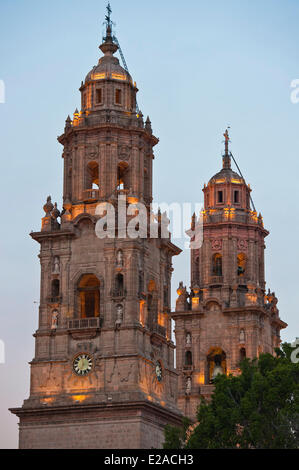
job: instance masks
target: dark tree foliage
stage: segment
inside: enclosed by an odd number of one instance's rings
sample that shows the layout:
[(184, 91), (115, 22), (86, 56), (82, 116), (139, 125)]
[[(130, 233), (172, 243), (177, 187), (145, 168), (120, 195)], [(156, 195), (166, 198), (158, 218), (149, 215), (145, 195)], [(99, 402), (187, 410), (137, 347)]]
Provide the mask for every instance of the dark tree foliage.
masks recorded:
[(203, 398), (197, 414), (198, 423), (189, 433), (186, 420), (182, 428), (168, 426), (165, 432), (165, 449), (236, 449), (299, 449), (299, 364), (291, 362), (292, 346), (284, 344), (281, 350), (277, 350), (275, 358), (269, 354), (262, 354), (258, 360), (251, 361), (247, 359), (242, 362), (240, 375), (236, 377), (232, 376), (218, 376), (215, 381), (215, 391), (209, 404)]

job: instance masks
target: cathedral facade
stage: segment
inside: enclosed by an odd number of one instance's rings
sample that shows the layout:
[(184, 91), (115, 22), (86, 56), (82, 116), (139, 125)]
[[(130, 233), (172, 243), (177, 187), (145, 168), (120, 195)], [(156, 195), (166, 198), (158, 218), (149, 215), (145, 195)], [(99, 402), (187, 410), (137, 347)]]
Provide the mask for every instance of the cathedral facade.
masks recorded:
[(182, 282), (177, 291), (178, 297), (172, 317), (175, 321), (176, 349), (176, 364), (179, 375), (178, 405), (184, 415), (194, 421), (201, 398), (209, 399), (213, 391), (213, 381), (218, 374), (239, 374), (241, 361), (246, 358), (255, 359), (262, 353), (274, 354), (281, 343), (280, 331), (287, 326), (280, 318), (277, 306), (278, 300), (270, 289), (266, 294), (265, 269), (265, 238), (270, 234), (264, 227), (262, 216), (256, 212), (251, 196), (251, 189), (242, 176), (231, 169), (232, 156), (229, 150), (229, 136), (226, 130), (225, 136), (225, 151), (223, 157), (223, 167), (204, 187), (204, 210), (193, 217), (191, 234), (196, 238), (197, 226), (203, 230), (201, 247), (191, 249), (191, 286), (189, 292)]
[[(49, 196), (44, 208), (41, 230), (30, 235), (40, 246), (41, 282), (39, 324), (35, 337), (35, 356), (31, 364), (30, 396), (21, 409), (11, 410), (20, 417), (20, 448), (102, 448), (106, 449), (129, 448), (161, 448), (164, 437), (164, 428), (167, 423), (180, 424), (181, 414), (176, 405), (178, 376), (174, 366), (174, 345), (171, 339), (170, 299), (171, 293), (172, 257), (179, 254), (181, 250), (171, 243), (170, 238), (161, 238), (161, 216), (154, 217), (151, 211), (153, 150), (158, 140), (153, 134), (149, 118), (145, 123), (136, 103), (137, 88), (127, 70), (122, 67), (115, 56), (118, 46), (112, 35), (112, 23), (108, 14), (106, 36), (100, 48), (103, 54), (98, 64), (87, 76), (81, 87), (81, 112), (76, 111), (73, 118), (68, 117), (63, 134), (58, 139), (63, 147), (64, 170), (63, 209), (61, 213)], [(154, 218), (158, 237), (128, 237), (121, 224), (128, 225), (138, 211), (139, 202), (145, 209), (149, 219)], [(107, 224), (108, 206), (115, 209), (115, 232), (113, 237)], [(125, 210), (125, 220), (120, 221), (120, 213)], [(129, 204), (134, 213), (126, 210)]]
[[(106, 35), (100, 47), (102, 56), (81, 85), (81, 110), (66, 119), (64, 132), (58, 139), (63, 148), (64, 176), (62, 212), (48, 196), (40, 231), (30, 234), (40, 246), (41, 284), (38, 329), (35, 334), (35, 356), (31, 363), (30, 395), (21, 408), (10, 410), (20, 418), (20, 449), (92, 448), (107, 449), (162, 448), (165, 424), (180, 425), (183, 414), (194, 420), (201, 396), (210, 397), (213, 389), (213, 381), (218, 374), (239, 373), (239, 361), (245, 357), (255, 358), (262, 352), (272, 352), (280, 343), (280, 330), (286, 326), (279, 318), (275, 293), (265, 293), (264, 262), (264, 239), (268, 234), (263, 225), (262, 217), (250, 208), (250, 188), (241, 176), (232, 172), (227, 133), (223, 168), (204, 188), (205, 208), (203, 212), (203, 245), (191, 251), (191, 291), (180, 284), (175, 312), (171, 312), (171, 296), (172, 258), (182, 251), (172, 243), (170, 236), (163, 236), (163, 217), (152, 213), (152, 175), (154, 149), (159, 140), (154, 136), (149, 118), (144, 121), (136, 100), (138, 89), (126, 67), (122, 67), (115, 55), (120, 46), (112, 31), (109, 7), (106, 19)], [(126, 228), (141, 211), (141, 205), (145, 210), (148, 223), (144, 235), (128, 236)], [(172, 320), (175, 324), (176, 346), (176, 369), (174, 362), (175, 346), (172, 340)], [(151, 237), (150, 224), (156, 230), (157, 236)], [(194, 230), (197, 222), (195, 216), (191, 224)], [(124, 209), (126, 218), (119, 217)]]

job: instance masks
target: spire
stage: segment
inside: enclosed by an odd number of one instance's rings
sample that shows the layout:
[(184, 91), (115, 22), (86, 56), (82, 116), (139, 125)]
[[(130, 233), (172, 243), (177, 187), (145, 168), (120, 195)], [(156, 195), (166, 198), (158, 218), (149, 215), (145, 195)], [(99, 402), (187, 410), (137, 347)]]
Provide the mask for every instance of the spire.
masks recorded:
[(225, 140), (225, 153), (223, 157), (223, 168), (226, 169), (230, 169), (231, 167), (231, 158), (229, 150), (229, 145), (230, 139), (228, 131), (228, 129), (227, 128), (224, 134)]
[(106, 26), (106, 35), (103, 39), (104, 42), (98, 47), (102, 50), (101, 51), (106, 55), (104, 56), (110, 56), (114, 54), (118, 49), (118, 45), (114, 42), (112, 34), (112, 28), (114, 24), (111, 19), (111, 15), (112, 11), (111, 6), (109, 1), (108, 4), (106, 8), (107, 9), (107, 13), (105, 17), (105, 21), (104, 23)]

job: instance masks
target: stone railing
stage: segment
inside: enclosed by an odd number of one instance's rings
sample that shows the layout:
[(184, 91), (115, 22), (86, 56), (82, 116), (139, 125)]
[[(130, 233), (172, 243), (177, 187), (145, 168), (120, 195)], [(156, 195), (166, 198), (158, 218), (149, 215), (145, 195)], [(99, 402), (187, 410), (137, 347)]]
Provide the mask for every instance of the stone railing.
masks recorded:
[(51, 304), (58, 304), (62, 302), (62, 296), (58, 296), (54, 297), (49, 297), (47, 298), (47, 302)]
[(211, 276), (209, 279), (209, 284), (211, 285), (215, 285), (222, 284), (223, 282), (223, 276)]
[(203, 217), (203, 223), (213, 223), (233, 222), (245, 224), (255, 224), (263, 226), (263, 220), (257, 217), (256, 213), (246, 213), (228, 212), (222, 211), (224, 212), (213, 214), (205, 213)]
[(111, 297), (116, 298), (122, 298), (126, 296), (127, 294), (127, 292), (125, 288), (114, 288), (116, 289), (112, 289), (110, 292)]
[(158, 334), (164, 337), (166, 336), (166, 328), (158, 324), (154, 324), (152, 330), (153, 328), (153, 332)]
[(193, 371), (193, 365), (188, 365), (184, 364), (183, 366), (183, 370), (186, 371)]
[(92, 318), (76, 319), (72, 319), (67, 321), (67, 328), (73, 330), (83, 329), (100, 328), (101, 324), (101, 320), (98, 316), (97, 318)]
[(87, 190), (83, 191), (82, 197), (83, 201), (98, 201), (100, 198), (100, 190), (94, 189), (89, 189), (91, 190)]

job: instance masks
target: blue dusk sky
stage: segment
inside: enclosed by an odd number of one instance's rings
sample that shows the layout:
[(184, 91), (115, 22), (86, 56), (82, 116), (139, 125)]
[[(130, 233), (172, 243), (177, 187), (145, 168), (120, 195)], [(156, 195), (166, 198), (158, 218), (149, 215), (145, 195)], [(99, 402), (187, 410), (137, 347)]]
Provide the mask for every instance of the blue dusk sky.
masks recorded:
[[(299, 336), (298, 301), (296, 294), (298, 288), (299, 106), (291, 102), (291, 82), (299, 77), (299, 2), (295, 0), (229, 0), (199, 1), (165, 0), (161, 1), (113, 0), (112, 6), (117, 35), (126, 58), (130, 72), (139, 87), (139, 105), (145, 116), (150, 115), (154, 132), (161, 140), (155, 150), (154, 177), (154, 195), (157, 202), (202, 202), (202, 186), (220, 169), (225, 127), (231, 126), (231, 149), (253, 191), (253, 198), (258, 212), (262, 212), (265, 226), (271, 233), (267, 239), (266, 262), (267, 287), (275, 291), (279, 299), (280, 315), (290, 325), (282, 336), (289, 341)], [(29, 393), (29, 361), (34, 357), (34, 340), (32, 336), (37, 327), (40, 273), (38, 255), (39, 245), (29, 237), (30, 231), (39, 231), (45, 199), (50, 193), (61, 209), (62, 199), (62, 149), (56, 138), (62, 134), (66, 117), (80, 107), (80, 83), (99, 58), (106, 2), (98, 0), (0, 0), (0, 78), (5, 84), (5, 103), (0, 105), (1, 202), (2, 217), (0, 240), (1, 267), (0, 272), (0, 340), (5, 341), (6, 363), (0, 366), (1, 377), (0, 402), (0, 448), (15, 448), (18, 444), (17, 419), (8, 412), (8, 408), (20, 406)], [(186, 251), (174, 261), (173, 297), (180, 279), (189, 287), (190, 252)], [(181, 247), (185, 240), (173, 240)]]

